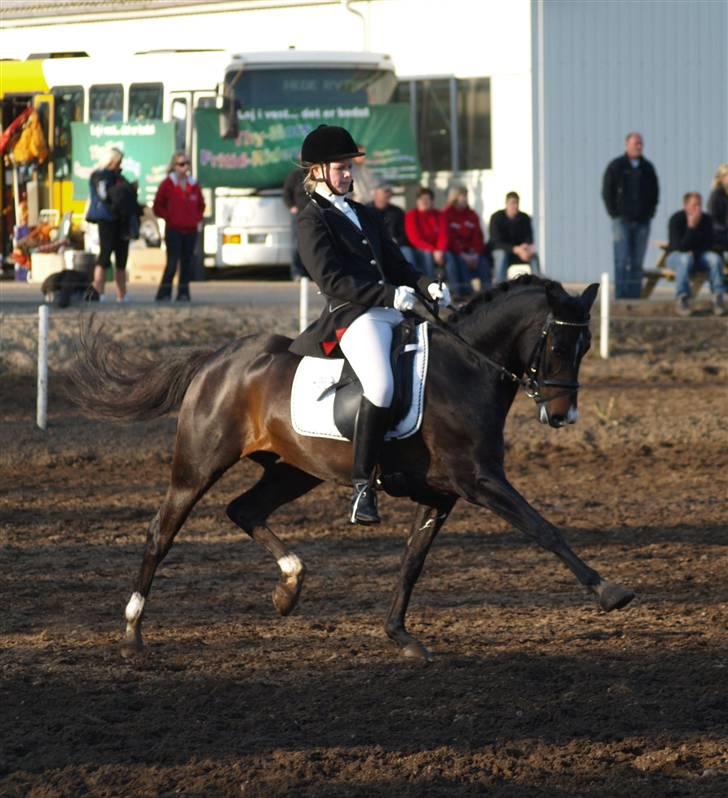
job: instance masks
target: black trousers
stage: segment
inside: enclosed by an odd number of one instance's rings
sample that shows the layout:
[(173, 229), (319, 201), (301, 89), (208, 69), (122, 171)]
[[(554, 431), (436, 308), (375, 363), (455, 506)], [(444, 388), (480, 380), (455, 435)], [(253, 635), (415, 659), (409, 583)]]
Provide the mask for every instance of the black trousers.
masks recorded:
[(167, 252), (167, 264), (157, 294), (157, 298), (167, 298), (171, 296), (173, 280), (179, 263), (178, 296), (189, 297), (190, 290), (189, 285), (192, 272), (192, 267), (197, 237), (197, 232), (185, 233), (167, 228), (165, 235), (165, 240)]
[(115, 268), (122, 271), (126, 268), (129, 246), (129, 239), (121, 237), (124, 226), (120, 220), (102, 221), (98, 222), (99, 241), (100, 247), (97, 264), (105, 270), (111, 266), (111, 254), (114, 253), (114, 262)]

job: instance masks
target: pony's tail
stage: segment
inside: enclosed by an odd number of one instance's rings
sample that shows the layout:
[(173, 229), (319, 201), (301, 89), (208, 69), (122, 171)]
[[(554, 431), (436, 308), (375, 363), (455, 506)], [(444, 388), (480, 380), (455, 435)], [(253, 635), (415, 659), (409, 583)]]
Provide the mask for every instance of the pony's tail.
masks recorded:
[(76, 357), (69, 371), (71, 386), (68, 396), (87, 416), (111, 420), (142, 420), (163, 416), (178, 409), (191, 382), (215, 350), (210, 349), (167, 355), (159, 362), (143, 355), (131, 355), (118, 343), (103, 334), (102, 327), (94, 328), (92, 316), (86, 323), (82, 321)]

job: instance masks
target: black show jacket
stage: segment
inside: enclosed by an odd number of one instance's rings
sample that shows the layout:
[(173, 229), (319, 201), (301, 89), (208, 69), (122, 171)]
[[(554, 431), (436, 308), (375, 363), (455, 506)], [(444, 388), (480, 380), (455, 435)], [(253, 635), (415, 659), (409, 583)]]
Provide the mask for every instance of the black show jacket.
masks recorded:
[(347, 200), (354, 209), (361, 224), (361, 230), (345, 215), (319, 194), (313, 194), (309, 203), (297, 214), (299, 252), (305, 269), (318, 286), (326, 301), (326, 305), (320, 317), (293, 341), (289, 350), (297, 354), (323, 357), (339, 354), (338, 342), (346, 329), (353, 321), (371, 307), (393, 308), (396, 287), (405, 285), (414, 288), (425, 298), (430, 299), (426, 289), (433, 279), (422, 275), (409, 265), (387, 231), (378, 212), (359, 203)]

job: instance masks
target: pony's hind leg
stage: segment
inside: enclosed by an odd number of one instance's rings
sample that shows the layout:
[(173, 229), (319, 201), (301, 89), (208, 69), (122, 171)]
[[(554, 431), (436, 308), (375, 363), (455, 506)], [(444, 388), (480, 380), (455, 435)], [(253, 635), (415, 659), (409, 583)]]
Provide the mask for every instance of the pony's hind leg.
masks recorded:
[(429, 662), (433, 659), (425, 646), (408, 633), (405, 627), (405, 617), (412, 592), (423, 567), (430, 548), (437, 534), (442, 527), (456, 502), (455, 498), (444, 497), (442, 503), (437, 507), (422, 504), (418, 506), (411, 530), (401, 562), (400, 571), (385, 624), (385, 630), (389, 638), (399, 645), (402, 655)]
[(272, 598), (275, 609), (283, 616), (290, 614), (297, 604), (305, 575), (305, 568), (298, 556), (290, 551), (265, 523), (274, 510), (300, 497), (320, 484), (321, 480), (285, 463), (274, 463), (266, 467), (262, 477), (253, 487), (231, 502), (227, 508), (227, 516), (260, 545), (273, 555), (281, 571), (280, 579), (273, 592)]

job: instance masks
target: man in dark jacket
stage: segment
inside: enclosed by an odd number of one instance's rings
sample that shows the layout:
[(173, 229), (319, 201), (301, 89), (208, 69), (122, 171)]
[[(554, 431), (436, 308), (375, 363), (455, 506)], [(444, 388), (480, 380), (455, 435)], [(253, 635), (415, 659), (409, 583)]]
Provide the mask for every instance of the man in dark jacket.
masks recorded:
[(608, 213), (612, 219), (615, 269), (615, 298), (639, 298), (641, 294), (643, 260), (647, 246), (651, 220), (654, 216), (659, 199), (659, 188), (657, 176), (653, 165), (643, 157), (643, 140), (640, 133), (630, 132), (625, 139), (625, 154), (611, 161), (603, 176), (602, 196)]
[(405, 213), (401, 208), (391, 202), (393, 191), (391, 185), (381, 180), (373, 190), (373, 200), (367, 206), (376, 209), (379, 213), (384, 223), (385, 228), (389, 233), (392, 239), (398, 246), (409, 263), (414, 266), (414, 261), (409, 243), (404, 230), (404, 223)]
[(297, 215), (310, 200), (303, 185), (303, 180), (305, 176), (305, 170), (296, 166), (287, 176), (283, 188), (283, 200), (291, 215), (291, 254), (290, 275), (292, 280), (297, 280), (306, 275), (298, 250), (297, 229)]
[(490, 248), (492, 253), (496, 282), (502, 282), (507, 280), (508, 267), (513, 264), (526, 263), (530, 265), (532, 273), (540, 274), (539, 261), (533, 241), (533, 234), (530, 216), (519, 209), (520, 197), (514, 190), (506, 194), (505, 208), (496, 212), (491, 216), (489, 225), (490, 239)]
[(713, 227), (711, 217), (702, 211), (702, 196), (696, 192), (687, 192), (683, 198), (683, 210), (672, 215), (669, 221), (669, 254), (667, 258), (667, 266), (676, 272), (677, 314), (682, 315), (690, 315), (690, 275), (700, 270), (709, 272), (711, 292), (713, 293), (713, 310), (716, 315), (725, 315), (726, 311), (724, 303), (724, 281), (722, 261), (719, 255), (711, 250), (713, 242)]

